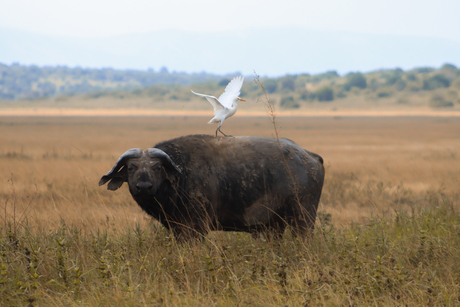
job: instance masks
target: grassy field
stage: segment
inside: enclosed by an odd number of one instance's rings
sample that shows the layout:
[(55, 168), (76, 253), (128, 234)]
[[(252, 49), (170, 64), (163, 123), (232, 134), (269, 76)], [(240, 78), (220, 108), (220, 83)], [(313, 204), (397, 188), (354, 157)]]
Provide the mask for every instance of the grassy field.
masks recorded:
[[(460, 215), (459, 211), (460, 159), (460, 117), (277, 117), (280, 136), (292, 139), (304, 148), (319, 154), (325, 159), (326, 177), (314, 239), (297, 241), (287, 232), (281, 242), (257, 241), (247, 234), (214, 232), (203, 242), (177, 243), (165, 230), (143, 213), (131, 198), (125, 186), (113, 193), (97, 185), (98, 179), (111, 168), (120, 154), (133, 147), (148, 148), (160, 141), (187, 134), (202, 133), (213, 134), (216, 127), (206, 124), (208, 117), (155, 116), (149, 117), (0, 117), (0, 179), (0, 306), (161, 306), (326, 306), (415, 305), (452, 306), (460, 304)], [(225, 123), (222, 131), (235, 135), (274, 136), (273, 128), (267, 117), (235, 117)]]

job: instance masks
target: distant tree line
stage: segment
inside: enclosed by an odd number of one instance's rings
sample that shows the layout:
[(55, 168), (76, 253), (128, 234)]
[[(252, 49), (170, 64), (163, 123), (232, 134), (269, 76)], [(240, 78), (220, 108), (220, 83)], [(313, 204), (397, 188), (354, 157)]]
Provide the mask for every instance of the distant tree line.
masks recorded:
[(143, 87), (156, 84), (175, 84), (188, 85), (194, 83), (202, 83), (219, 80), (221, 76), (205, 73), (196, 73), (190, 74), (178, 72), (170, 72), (164, 67), (157, 72), (151, 69), (145, 71), (137, 70), (118, 70), (110, 68), (97, 69), (76, 67), (77, 68), (70, 68), (66, 66), (47, 66), (41, 67), (34, 65), (21, 65), (17, 63), (10, 65), (0, 63), (0, 99), (33, 99), (58, 95), (73, 95), (100, 91), (110, 89), (129, 89), (137, 87)]
[[(108, 95), (118, 98), (132, 96), (150, 97), (156, 101), (167, 100), (190, 100), (190, 84), (197, 91), (208, 93), (221, 92), (234, 75), (216, 75), (204, 73), (191, 74), (176, 72), (170, 72), (164, 67), (157, 72), (151, 69), (145, 71), (135, 70), (117, 70), (109, 68), (96, 69), (72, 68), (63, 66), (49, 67), (28, 66), (19, 64), (5, 65), (0, 63), (0, 100), (29, 99), (67, 95), (86, 94), (90, 99)], [(454, 64), (445, 64), (439, 68), (421, 67), (406, 71), (399, 68), (378, 70), (365, 73), (353, 72), (340, 76), (335, 70), (313, 75), (307, 74), (287, 75), (275, 78), (261, 78), (268, 94), (274, 94), (282, 108), (299, 108), (303, 102), (316, 102), (325, 103), (364, 91), (377, 99), (391, 97), (398, 92), (434, 91), (440, 88), (452, 88), (453, 97), (443, 101), (438, 95), (432, 104), (438, 106), (451, 106), (456, 101), (455, 94), (460, 88), (460, 70)], [(247, 78), (241, 92), (241, 96), (256, 97), (260, 94), (260, 88)]]
[[(431, 91), (440, 88), (448, 88), (453, 87), (450, 93), (455, 101), (456, 90), (460, 90), (460, 70), (454, 64), (445, 64), (437, 69), (429, 67), (421, 67), (406, 71), (400, 68), (392, 69), (383, 69), (366, 73), (354, 72), (341, 76), (335, 71), (329, 71), (321, 74), (313, 75), (306, 74), (294, 75), (289, 75), (279, 78), (269, 78), (264, 80), (264, 86), (268, 94), (281, 93), (280, 106), (284, 108), (300, 108), (300, 101), (312, 102), (314, 101), (323, 102), (328, 102), (333, 100), (347, 97), (351, 91), (354, 95), (362, 91), (376, 98), (383, 98), (392, 96), (397, 92), (406, 91), (410, 92), (427, 91)], [(453, 106), (452, 102), (442, 100), (443, 95), (436, 94), (430, 106), (436, 107)]]

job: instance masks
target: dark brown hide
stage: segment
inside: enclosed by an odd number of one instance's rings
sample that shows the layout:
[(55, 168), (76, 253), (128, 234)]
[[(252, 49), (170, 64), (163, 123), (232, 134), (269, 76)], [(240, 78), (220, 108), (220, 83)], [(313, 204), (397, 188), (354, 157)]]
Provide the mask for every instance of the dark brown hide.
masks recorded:
[(138, 155), (139, 149), (127, 151), (137, 153), (129, 158), (120, 159), (110, 173), (101, 178), (100, 185), (106, 183), (111, 176), (117, 183), (108, 185), (112, 188), (121, 186), (120, 181), (128, 182), (130, 192), (142, 209), (180, 236), (200, 235), (212, 230), (244, 231), (254, 233), (268, 230), (277, 236), (281, 235), (287, 225), (292, 226), (296, 234), (305, 234), (314, 228), (315, 219), (324, 179), (323, 159), (318, 155), (305, 150), (290, 140), (246, 136), (234, 137), (217, 137), (206, 135), (190, 135), (156, 144), (156, 156), (149, 155), (147, 150)]

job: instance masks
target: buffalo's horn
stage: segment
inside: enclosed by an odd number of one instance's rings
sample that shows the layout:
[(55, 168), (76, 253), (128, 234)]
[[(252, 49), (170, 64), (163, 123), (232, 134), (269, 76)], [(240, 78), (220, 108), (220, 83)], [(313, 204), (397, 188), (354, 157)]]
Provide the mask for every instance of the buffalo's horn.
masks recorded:
[(127, 151), (119, 157), (118, 161), (116, 163), (112, 169), (106, 175), (101, 178), (99, 182), (99, 186), (103, 185), (115, 176), (116, 173), (124, 166), (126, 161), (131, 158), (137, 158), (141, 157), (142, 153), (142, 149), (138, 148), (134, 148)]
[(151, 148), (147, 149), (147, 155), (151, 158), (159, 158), (163, 160), (165, 160), (174, 167), (177, 172), (181, 174), (181, 170), (179, 168), (172, 160), (168, 154), (161, 150), (157, 148)]

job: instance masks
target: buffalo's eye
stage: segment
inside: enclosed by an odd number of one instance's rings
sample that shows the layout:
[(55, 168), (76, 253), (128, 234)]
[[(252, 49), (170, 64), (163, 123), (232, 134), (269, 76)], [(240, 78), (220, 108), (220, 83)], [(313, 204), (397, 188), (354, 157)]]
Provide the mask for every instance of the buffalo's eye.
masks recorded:
[(128, 168), (128, 172), (133, 172), (137, 170), (137, 167), (134, 165), (129, 165)]
[(156, 171), (160, 171), (161, 169), (161, 165), (157, 165), (159, 164), (152, 166), (152, 170)]

